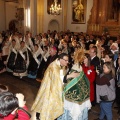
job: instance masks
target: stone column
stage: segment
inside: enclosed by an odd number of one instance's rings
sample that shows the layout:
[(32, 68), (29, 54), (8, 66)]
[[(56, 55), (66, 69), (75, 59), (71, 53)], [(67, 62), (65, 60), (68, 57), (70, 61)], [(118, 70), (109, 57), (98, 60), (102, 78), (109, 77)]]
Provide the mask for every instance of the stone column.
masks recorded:
[(37, 0), (37, 34), (44, 32), (43, 31), (43, 25), (44, 21), (43, 23), (44, 19), (44, 4), (45, 0)]
[(91, 22), (92, 24), (96, 24), (97, 18), (98, 5), (98, 0), (93, 0), (93, 7), (91, 13)]
[(30, 29), (33, 36), (35, 36), (37, 33), (37, 0), (30, 0), (30, 7), (31, 21), (31, 29)]

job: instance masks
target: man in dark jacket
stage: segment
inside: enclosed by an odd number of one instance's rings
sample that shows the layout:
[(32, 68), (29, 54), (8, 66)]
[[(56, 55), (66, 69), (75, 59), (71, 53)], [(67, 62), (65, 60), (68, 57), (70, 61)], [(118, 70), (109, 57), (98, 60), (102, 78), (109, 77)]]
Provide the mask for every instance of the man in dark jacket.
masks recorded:
[[(91, 59), (91, 65), (94, 65), (94, 68), (97, 69), (100, 67), (100, 61), (98, 57), (97, 56), (97, 47), (95, 46), (93, 47), (89, 50), (89, 52)], [(95, 106), (96, 102), (96, 83), (94, 81), (95, 94), (94, 93), (95, 98), (94, 96), (95, 99), (92, 103), (93, 106)], [(96, 78), (95, 77), (95, 79), (96, 79)]]

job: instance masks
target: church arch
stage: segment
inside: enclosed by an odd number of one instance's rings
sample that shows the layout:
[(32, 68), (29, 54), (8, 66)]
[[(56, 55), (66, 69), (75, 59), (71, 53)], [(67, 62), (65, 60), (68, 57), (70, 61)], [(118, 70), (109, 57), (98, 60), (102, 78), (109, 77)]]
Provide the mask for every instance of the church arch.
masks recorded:
[(51, 31), (55, 31), (53, 30), (59, 31), (60, 30), (60, 26), (58, 21), (54, 19), (53, 19), (49, 22), (48, 27), (48, 29)]

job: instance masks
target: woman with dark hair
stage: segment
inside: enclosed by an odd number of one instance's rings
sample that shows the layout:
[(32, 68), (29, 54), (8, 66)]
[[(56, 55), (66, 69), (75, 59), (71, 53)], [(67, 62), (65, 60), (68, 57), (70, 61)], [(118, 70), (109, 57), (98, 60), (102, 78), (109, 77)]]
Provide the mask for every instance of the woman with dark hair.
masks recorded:
[(20, 46), (20, 48), (18, 52), (17, 51), (17, 55), (14, 68), (13, 75), (18, 76), (21, 78), (24, 76), (27, 76), (27, 69), (29, 62), (28, 55), (28, 51), (25, 45), (25, 42), (23, 41), (21, 41)]
[(5, 116), (7, 116), (13, 111), (17, 108), (19, 107), (18, 98), (17, 97), (12, 94), (14, 93), (8, 92), (2, 92), (0, 95), (0, 115)]
[(31, 60), (28, 67), (28, 78), (30, 78), (35, 79), (36, 77), (39, 66), (42, 60), (42, 52), (38, 45), (36, 43), (34, 46), (34, 50), (32, 54)]
[(11, 45), (9, 49), (9, 54), (7, 60), (7, 71), (9, 72), (13, 72), (14, 68), (15, 58), (16, 60), (17, 52), (18, 48), (16, 47), (16, 43), (15, 39), (12, 39), (12, 41)]
[(103, 120), (106, 115), (107, 119), (108, 120), (113, 120), (112, 109), (112, 105), (115, 99), (116, 95), (115, 90), (116, 92), (115, 85), (115, 68), (112, 62), (105, 62), (103, 66), (103, 70), (102, 74), (98, 75), (97, 74), (96, 83), (96, 93), (97, 103), (101, 104), (100, 105), (100, 111), (99, 118), (95, 119), (98, 120)]
[(104, 62), (114, 62), (114, 54), (110, 51), (108, 52), (106, 52), (105, 55)]
[(85, 56), (82, 67), (84, 72), (88, 79), (90, 83), (90, 100), (91, 102), (94, 101), (94, 95), (95, 97), (94, 93), (95, 95), (94, 88), (94, 83), (96, 75), (95, 69), (93, 65), (90, 64), (91, 60), (90, 55), (87, 53), (85, 53)]
[[(13, 119), (17, 116), (15, 115), (18, 114), (18, 120), (30, 120), (30, 114), (26, 111), (28, 110), (25, 104), (27, 102), (25, 101), (24, 100), (24, 95), (19, 93), (19, 94), (14, 95), (13, 93), (9, 92), (1, 92), (0, 95), (0, 117), (4, 119), (2, 120), (15, 120)], [(0, 86), (1, 89), (3, 89), (7, 86), (1, 85), (3, 86)]]

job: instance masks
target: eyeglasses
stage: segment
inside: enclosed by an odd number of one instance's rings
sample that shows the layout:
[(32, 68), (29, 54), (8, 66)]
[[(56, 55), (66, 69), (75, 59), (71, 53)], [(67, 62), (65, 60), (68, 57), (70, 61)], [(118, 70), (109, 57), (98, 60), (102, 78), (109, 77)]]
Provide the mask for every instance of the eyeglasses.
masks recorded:
[(67, 62), (69, 61), (62, 58), (65, 62)]

